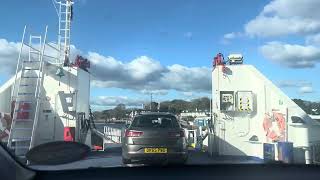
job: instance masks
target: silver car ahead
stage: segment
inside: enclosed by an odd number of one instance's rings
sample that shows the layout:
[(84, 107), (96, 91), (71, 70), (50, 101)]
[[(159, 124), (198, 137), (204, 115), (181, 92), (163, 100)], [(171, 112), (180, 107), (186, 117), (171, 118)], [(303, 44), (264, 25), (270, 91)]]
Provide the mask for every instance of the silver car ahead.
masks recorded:
[(124, 165), (136, 160), (150, 162), (154, 160), (159, 160), (169, 162), (181, 163), (185, 163), (188, 156), (187, 145), (184, 131), (181, 127), (178, 121), (174, 115), (167, 113), (148, 113), (146, 114), (142, 114), (135, 117), (129, 127), (125, 129), (122, 141), (122, 158)]

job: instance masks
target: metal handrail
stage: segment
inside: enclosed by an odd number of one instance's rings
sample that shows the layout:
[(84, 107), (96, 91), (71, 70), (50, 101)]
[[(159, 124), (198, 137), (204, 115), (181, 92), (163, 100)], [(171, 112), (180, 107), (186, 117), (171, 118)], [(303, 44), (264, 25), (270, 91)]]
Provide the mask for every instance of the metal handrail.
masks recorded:
[(36, 108), (34, 118), (33, 126), (32, 130), (30, 146), (29, 148), (31, 149), (34, 145), (35, 134), (35, 130), (37, 126), (38, 122), (39, 107), (41, 96), (41, 89), (43, 85), (44, 73), (43, 69), (44, 65), (43, 56), (44, 54), (46, 41), (47, 35), (48, 26), (46, 26), (45, 33), (42, 46), (40, 58), (40, 67), (39, 76), (41, 71), (41, 78), (37, 81), (39, 82), (38, 87), (39, 85), (40, 90), (37, 91), (36, 96)]
[[(21, 43), (20, 51), (18, 56), (18, 60), (16, 68), (15, 78), (11, 94), (11, 99), (10, 103), (12, 103), (15, 96), (14, 95), (16, 87), (17, 80), (18, 76), (18, 74), (20, 63), (21, 56), (23, 48), (24, 43), (24, 39), (27, 25), (26, 27), (26, 24), (24, 27)], [(11, 142), (12, 144), (11, 138), (12, 140), (11, 136), (14, 134), (11, 132), (10, 132), (9, 134), (7, 146), (10, 148), (11, 148)], [(15, 121), (14, 122), (15, 117), (13, 117), (12, 116), (12, 121), (10, 129), (10, 131), (12, 131), (12, 129), (14, 125)], [(13, 112), (16, 110), (17, 106), (15, 105), (13, 110), (10, 108)], [(18, 80), (21, 81), (21, 78)], [(22, 74), (21, 72), (20, 77)], [(14, 116), (14, 112), (13, 115)]]
[(18, 57), (18, 61), (17, 63), (15, 75), (15, 79), (12, 90), (11, 97), (11, 101), (9, 102), (12, 102), (14, 95), (15, 88), (16, 84), (17, 77), (19, 69), (20, 61), (23, 47), (24, 43), (24, 39), (26, 30), (26, 26), (25, 24), (24, 28), (21, 43), (22, 41)]

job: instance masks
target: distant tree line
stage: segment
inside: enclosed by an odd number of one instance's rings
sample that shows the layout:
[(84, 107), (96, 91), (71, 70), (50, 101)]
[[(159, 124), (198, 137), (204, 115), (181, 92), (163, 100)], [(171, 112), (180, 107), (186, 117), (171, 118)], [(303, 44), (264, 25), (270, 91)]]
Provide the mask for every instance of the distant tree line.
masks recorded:
[(159, 103), (155, 102), (152, 102), (151, 105), (151, 110), (150, 107), (150, 103), (145, 104), (144, 106), (145, 108), (143, 109), (147, 110), (163, 112), (168, 112), (176, 114), (178, 114), (185, 110), (190, 111), (209, 111), (210, 109), (210, 99), (206, 97), (204, 97), (200, 98), (194, 99), (190, 101), (180, 100), (182, 99), (177, 99), (170, 101), (164, 101)]
[[(142, 111), (165, 112), (169, 112), (174, 114), (178, 114), (185, 110), (190, 111), (209, 111), (210, 109), (210, 99), (206, 97), (201, 97), (203, 98), (199, 98), (188, 101), (177, 99), (170, 101), (164, 101), (159, 103), (157, 102), (148, 103), (144, 104), (144, 108), (143, 109), (133, 108), (128, 108), (123, 104), (118, 104), (115, 108), (101, 111), (95, 111), (94, 114), (97, 120), (98, 119), (106, 119), (104, 120), (115, 118), (115, 119), (119, 119), (128, 118), (131, 112), (135, 110)], [(150, 109), (150, 105), (151, 103), (151, 107)]]
[(300, 99), (293, 99), (294, 102), (302, 109), (308, 114), (316, 115), (320, 115), (320, 102), (315, 102), (307, 101)]
[[(184, 111), (210, 111), (210, 99), (206, 97), (202, 97), (188, 101), (177, 99), (169, 101), (147, 103), (145, 104), (143, 109), (133, 108), (126, 108), (125, 104), (118, 104), (115, 108), (101, 111), (94, 112), (96, 119), (102, 119), (106, 120), (114, 118), (119, 119), (129, 118), (131, 112), (136, 110), (140, 111), (144, 111), (163, 112), (169, 112), (174, 114), (178, 114)], [(320, 114), (320, 102), (312, 102), (299, 99), (293, 99), (294, 102), (299, 106), (308, 114)], [(149, 107), (151, 103), (151, 108)]]
[(118, 104), (115, 108), (101, 111), (97, 111), (93, 112), (95, 119), (97, 119), (102, 120), (102, 119), (106, 120), (113, 119), (113, 118), (120, 119), (127, 118), (133, 109), (127, 109), (125, 105), (126, 104)]

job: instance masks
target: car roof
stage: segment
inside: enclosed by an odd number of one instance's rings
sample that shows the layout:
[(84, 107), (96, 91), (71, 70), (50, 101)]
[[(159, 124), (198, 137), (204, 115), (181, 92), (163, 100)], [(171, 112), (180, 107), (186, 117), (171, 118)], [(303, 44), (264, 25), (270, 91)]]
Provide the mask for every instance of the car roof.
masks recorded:
[(136, 116), (149, 115), (167, 115), (176, 116), (174, 114), (167, 112), (143, 112), (139, 114)]

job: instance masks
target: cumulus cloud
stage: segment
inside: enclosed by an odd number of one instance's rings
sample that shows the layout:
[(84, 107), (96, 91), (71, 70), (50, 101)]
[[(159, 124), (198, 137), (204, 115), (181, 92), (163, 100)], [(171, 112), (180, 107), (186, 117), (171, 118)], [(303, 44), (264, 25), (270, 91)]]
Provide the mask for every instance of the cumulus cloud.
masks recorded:
[[(169, 66), (157, 66), (161, 64), (157, 61), (152, 60), (147, 57), (140, 57), (132, 61), (136, 61), (141, 58), (147, 59), (145, 60), (149, 62), (145, 64), (143, 63), (136, 67), (141, 70), (138, 77), (136, 75), (136, 70), (132, 67), (128, 69), (126, 66), (132, 62), (126, 63), (120, 63), (123, 65), (118, 65), (111, 69), (105, 68), (104, 67), (102, 62), (93, 66), (97, 68), (92, 69), (92, 72), (96, 78), (93, 82), (94, 85), (98, 87), (115, 87), (129, 89), (149, 91), (160, 90), (164, 90), (191, 91), (210, 91), (211, 84), (211, 80), (210, 69), (206, 67), (188, 67), (176, 64)], [(147, 69), (144, 72), (143, 69)], [(95, 73), (96, 69), (98, 73)], [(155, 68), (150, 68), (153, 66)]]
[(315, 64), (320, 62), (320, 49), (314, 46), (310, 45), (305, 46), (292, 44), (287, 44), (280, 42), (275, 42), (270, 42), (260, 47), (260, 50), (264, 57), (271, 60), (276, 63), (292, 68), (311, 68), (315, 66)]
[(177, 64), (172, 65), (167, 67), (168, 71), (162, 77), (158, 86), (161, 89), (173, 89), (179, 91), (198, 91), (207, 92), (211, 90), (211, 72), (210, 68), (204, 67), (188, 67)]
[(228, 33), (223, 36), (225, 39), (232, 39), (236, 37), (236, 33), (234, 32), (230, 33)]
[[(5, 39), (0, 39), (0, 61), (2, 64), (2, 66), (0, 66), (0, 73), (4, 73), (10, 75), (14, 74), (16, 69), (17, 62), (21, 46), (21, 43), (11, 42), (9, 42)], [(58, 53), (55, 49), (49, 46), (46, 46), (44, 60), (51, 61), (57, 61), (51, 57), (57, 57)], [(71, 60), (75, 58), (77, 54), (81, 54), (81, 51), (77, 49), (74, 45), (70, 45), (71, 51), (71, 56), (70, 54)], [(21, 56), (21, 60), (26, 60), (28, 57), (29, 48), (27, 46), (23, 46)], [(40, 45), (36, 43), (33, 47), (37, 48), (35, 49), (40, 49)], [(34, 55), (33, 53), (32, 57), (36, 57), (35, 53)], [(51, 45), (56, 48), (58, 47), (55, 45)]]
[(144, 89), (140, 91), (142, 94), (149, 95), (151, 94), (156, 95), (167, 95), (168, 94), (168, 90), (148, 90)]
[[(305, 44), (291, 44), (283, 42), (275, 41), (268, 42), (260, 47), (259, 49), (263, 56), (269, 60), (290, 68), (313, 68), (319, 62), (320, 56), (320, 13), (319, 9), (320, 5), (320, 0), (273, 0), (265, 5), (262, 11), (254, 18), (248, 21), (244, 26), (244, 28), (243, 36), (270, 38), (297, 35), (305, 37)], [(234, 39), (238, 35), (235, 33), (229, 33), (224, 35), (222, 43), (228, 43), (230, 39)]]
[(268, 37), (285, 35), (294, 34), (301, 34), (317, 32), (320, 28), (320, 22), (310, 19), (305, 19), (298, 17), (289, 18), (287, 19), (276, 16), (272, 17), (259, 16), (252, 20), (245, 25), (245, 31), (249, 36), (253, 36)]
[(91, 71), (96, 80), (92, 83), (99, 87), (115, 87), (142, 90), (145, 85), (149, 85), (158, 80), (166, 70), (159, 62), (145, 56), (138, 57), (130, 62), (124, 63), (112, 57), (105, 57), (97, 53), (89, 52), (87, 57), (92, 62), (92, 66)]
[(229, 44), (231, 40), (235, 39), (235, 38), (243, 36), (243, 34), (239, 32), (233, 32), (225, 34), (224, 35), (221, 41), (223, 44)]
[(299, 88), (299, 92), (302, 94), (311, 93), (313, 93), (313, 88), (310, 86), (304, 86)]
[(90, 104), (91, 104), (95, 106), (116, 106), (119, 104), (124, 104), (127, 106), (140, 106), (144, 103), (145, 103), (144, 101), (140, 99), (130, 98), (126, 96), (99, 96), (92, 99)]
[(189, 97), (194, 96), (194, 93), (192, 92), (182, 92), (183, 95)]
[(320, 6), (320, 1), (316, 0), (303, 0), (305, 1), (297, 0), (274, 0), (267, 4), (264, 8), (262, 12), (256, 17), (248, 22), (245, 26), (245, 33), (250, 36), (271, 37), (286, 35), (295, 34), (305, 34), (312, 33), (316, 32), (320, 30), (320, 14), (318, 9)]
[(312, 86), (312, 83), (304, 80), (284, 80), (280, 81), (277, 83), (279, 87), (284, 88), (292, 88), (292, 87), (294, 88), (306, 86)]
[(282, 88), (293, 88), (297, 90), (297, 92), (301, 94), (311, 93), (315, 92), (313, 90), (312, 83), (308, 81), (304, 80), (283, 80), (278, 82), (278, 86)]
[(311, 45), (315, 45), (320, 46), (320, 33), (312, 35), (310, 35), (306, 37), (306, 44)]
[(88, 57), (93, 63), (92, 69), (91, 71), (95, 78), (92, 85), (99, 87), (114, 87), (137, 90), (147, 92), (152, 92), (159, 93), (161, 90), (163, 94), (165, 90), (190, 91), (196, 90), (199, 91), (210, 91), (211, 81), (210, 69), (206, 67), (188, 67), (176, 64), (169, 66), (164, 66), (160, 64), (160, 62), (146, 56), (138, 57), (131, 61), (124, 63), (111, 57), (106, 57), (95, 53), (89, 52)]
[(238, 37), (242, 36), (243, 34), (239, 32), (232, 32), (230, 33), (224, 34), (223, 38), (227, 40), (230, 40), (235, 38)]
[(305, 1), (297, 0), (273, 0), (263, 8), (263, 14), (267, 15), (271, 15), (275, 14), (283, 18), (294, 17), (294, 16), (307, 18), (314, 19), (320, 18), (320, 15), (318, 11), (318, 7), (320, 6), (320, 2), (317, 0), (303, 0)]
[[(168, 90), (187, 91), (195, 91), (206, 92), (210, 91), (211, 83), (211, 73), (210, 68), (204, 67), (188, 67), (176, 64), (169, 66), (164, 66), (158, 61), (146, 56), (140, 56), (128, 62), (123, 62), (112, 57), (101, 55), (95, 52), (89, 52), (83, 56), (91, 60), (91, 67), (90, 71), (94, 78), (91, 84), (98, 87), (103, 87), (107, 88), (112, 87), (136, 90), (145, 93), (150, 92), (163, 95), (167, 93)], [(1, 73), (13, 74), (14, 73), (20, 46), (20, 43), (9, 42), (4, 39), (0, 39), (0, 59), (3, 65), (0, 68)], [(71, 46), (71, 59), (74, 59), (77, 54), (84, 54), (74, 46)], [(47, 47), (46, 54), (52, 56), (56, 56), (56, 52), (51, 48)], [(27, 51), (22, 54), (26, 55)]]
[(11, 74), (15, 72), (15, 70), (17, 62), (19, 50), (21, 43), (17, 43), (9, 42), (8, 41), (4, 39), (0, 39), (0, 61), (2, 65), (0, 67), (0, 73)]

